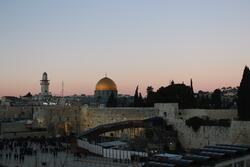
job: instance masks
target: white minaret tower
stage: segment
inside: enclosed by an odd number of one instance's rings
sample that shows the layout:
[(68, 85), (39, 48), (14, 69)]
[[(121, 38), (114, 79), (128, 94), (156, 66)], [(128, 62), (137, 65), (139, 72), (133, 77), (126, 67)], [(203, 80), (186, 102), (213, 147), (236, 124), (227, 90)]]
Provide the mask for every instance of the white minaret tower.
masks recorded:
[(44, 72), (42, 78), (42, 80), (40, 80), (41, 90), (41, 95), (44, 96), (48, 96), (49, 94), (49, 82), (48, 77), (46, 72)]

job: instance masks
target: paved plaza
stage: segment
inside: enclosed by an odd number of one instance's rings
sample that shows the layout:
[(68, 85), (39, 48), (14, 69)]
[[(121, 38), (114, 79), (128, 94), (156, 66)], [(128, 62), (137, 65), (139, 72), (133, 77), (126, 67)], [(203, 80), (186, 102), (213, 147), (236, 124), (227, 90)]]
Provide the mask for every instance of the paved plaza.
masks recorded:
[(113, 160), (100, 157), (88, 156), (79, 158), (74, 156), (72, 153), (68, 153), (60, 152), (62, 153), (58, 153), (57, 157), (55, 157), (51, 154), (47, 153), (39, 153), (35, 156), (36, 155), (28, 156), (30, 155), (25, 156), (25, 158), (23, 162), (17, 161), (12, 158), (10, 159), (2, 158), (0, 162), (2, 165), (10, 167), (37, 167), (66, 167), (122, 167), (133, 166), (126, 163), (119, 163), (113, 162)]
[(45, 139), (41, 140), (36, 139), (36, 140), (31, 139), (25, 140), (26, 139), (18, 140), (14, 139), (10, 140), (1, 141), (0, 148), (0, 165), (11, 167), (125, 167), (132, 166), (132, 163), (120, 162), (116, 162), (112, 159), (87, 155), (72, 151), (70, 145), (65, 143), (57, 142), (46, 141)]

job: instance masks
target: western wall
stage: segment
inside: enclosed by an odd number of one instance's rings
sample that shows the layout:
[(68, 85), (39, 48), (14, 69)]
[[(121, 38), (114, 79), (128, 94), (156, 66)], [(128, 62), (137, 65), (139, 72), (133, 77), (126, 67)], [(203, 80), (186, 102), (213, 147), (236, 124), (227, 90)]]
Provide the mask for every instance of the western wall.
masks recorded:
[[(68, 122), (72, 132), (79, 134), (88, 129), (93, 128), (99, 125), (124, 121), (129, 120), (140, 120), (149, 118), (159, 116), (166, 120), (168, 124), (172, 125), (174, 129), (178, 131), (178, 138), (182, 146), (187, 149), (192, 148), (200, 148), (206, 145), (217, 144), (250, 144), (250, 122), (237, 120), (237, 110), (217, 110), (195, 109), (179, 109), (177, 103), (169, 103), (163, 104), (157, 104), (152, 108), (94, 108), (86, 106), (76, 107), (47, 107), (41, 108), (34, 113), (35, 117), (34, 118), (41, 121), (44, 120), (43, 125), (49, 127), (53, 124), (58, 126), (62, 122)], [(190, 127), (186, 125), (186, 120), (195, 116), (203, 118), (216, 119), (231, 119), (229, 127), (221, 126), (201, 126), (198, 131), (195, 131)], [(54, 128), (58, 134), (58, 128), (54, 127)]]
[(111, 123), (120, 122), (130, 120), (141, 120), (158, 116), (158, 112), (157, 108), (94, 108), (82, 107), (81, 112), (82, 115), (83, 129), (87, 129), (95, 127), (99, 125)]

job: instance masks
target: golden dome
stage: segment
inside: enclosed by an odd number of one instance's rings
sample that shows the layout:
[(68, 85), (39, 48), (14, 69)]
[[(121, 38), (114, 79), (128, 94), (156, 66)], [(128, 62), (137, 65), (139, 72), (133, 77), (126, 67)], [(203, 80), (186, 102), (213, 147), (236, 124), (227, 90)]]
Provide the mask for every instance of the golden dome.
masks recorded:
[(117, 91), (117, 88), (115, 82), (111, 79), (107, 77), (102, 78), (101, 81), (100, 79), (96, 85), (96, 91)]

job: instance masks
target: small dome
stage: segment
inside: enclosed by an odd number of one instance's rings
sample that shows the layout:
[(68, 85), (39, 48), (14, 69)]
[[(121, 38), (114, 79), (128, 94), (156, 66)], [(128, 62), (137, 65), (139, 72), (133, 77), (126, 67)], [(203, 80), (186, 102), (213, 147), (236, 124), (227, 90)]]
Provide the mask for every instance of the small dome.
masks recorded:
[(107, 77), (102, 78), (101, 81), (100, 79), (96, 85), (96, 91), (117, 91), (117, 88), (115, 82), (111, 79)]
[(42, 78), (42, 80), (47, 80), (48, 78), (47, 74), (48, 73), (44, 72)]

